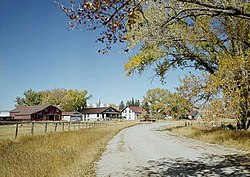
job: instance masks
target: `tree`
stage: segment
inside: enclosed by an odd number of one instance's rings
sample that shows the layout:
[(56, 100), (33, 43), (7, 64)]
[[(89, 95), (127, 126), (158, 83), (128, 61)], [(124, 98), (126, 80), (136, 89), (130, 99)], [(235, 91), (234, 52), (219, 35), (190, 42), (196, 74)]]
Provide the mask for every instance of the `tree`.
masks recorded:
[(167, 105), (167, 100), (170, 93), (168, 90), (157, 88), (153, 89), (149, 89), (146, 93), (146, 94), (143, 98), (142, 104), (144, 109), (151, 114), (155, 115), (158, 114), (163, 115), (164, 112)]
[(132, 99), (127, 101), (126, 104), (126, 106), (140, 106), (140, 102), (138, 98), (138, 100), (133, 98), (132, 96)]
[(108, 103), (109, 108), (110, 107), (114, 107), (112, 108), (118, 109), (119, 108), (116, 104), (112, 103)]
[[(88, 0), (78, 6), (72, 0), (70, 9), (60, 4), (60, 7), (70, 19), (72, 29), (82, 24), (91, 29), (96, 29), (102, 27), (103, 31), (98, 41), (106, 44), (106, 49), (110, 49), (112, 43), (121, 42), (127, 42), (130, 49), (139, 48), (139, 52), (132, 56), (125, 65), (128, 76), (135, 72), (142, 73), (149, 67), (153, 66), (157, 76), (160, 76), (163, 82), (168, 70), (172, 68), (184, 68), (189, 67), (203, 71), (207, 73), (209, 77), (217, 73), (216, 78), (222, 77), (218, 73), (221, 67), (221, 59), (224, 54), (233, 60), (246, 56), (250, 48), (250, 4), (248, 1), (234, 0), (222, 0), (218, 1), (212, 0), (171, 0), (167, 1), (161, 0), (152, 1), (148, 0), (131, 0), (121, 1), (117, 0), (111, 1), (94, 1)], [(219, 86), (217, 91), (232, 102), (234, 95), (228, 96), (226, 87)], [(246, 105), (246, 100), (243, 106), (238, 100), (242, 119), (246, 120), (247, 116)], [(249, 99), (249, 90), (246, 94), (244, 89), (238, 89), (238, 97), (245, 99)], [(239, 72), (231, 72), (234, 74), (233, 78), (239, 81), (244, 78), (239, 77)], [(213, 94), (208, 91), (208, 96)], [(245, 120), (240, 122), (244, 124)], [(231, 90), (237, 89), (238, 86)], [(105, 53), (105, 51), (99, 51)]]
[(60, 89), (57, 88), (55, 89), (45, 91), (41, 91), (37, 92), (30, 89), (24, 92), (24, 98), (17, 97), (16, 99), (17, 105), (25, 105), (29, 106), (43, 104), (50, 104), (54, 105), (58, 107), (63, 111), (78, 111), (86, 107), (87, 105), (87, 100), (92, 97), (91, 96), (87, 96), (87, 92), (86, 90)]
[(65, 111), (79, 111), (87, 106), (87, 100), (92, 96), (87, 96), (87, 91), (85, 90), (80, 91), (75, 89), (76, 90), (70, 89), (66, 91), (66, 93), (62, 98), (61, 105), (60, 103), (60, 108)]
[(38, 92), (31, 90), (33, 89), (27, 89), (29, 90), (25, 91), (23, 95), (24, 95), (24, 98), (18, 97), (16, 97), (15, 101), (17, 104), (15, 105), (25, 105), (29, 106), (38, 105), (41, 103), (42, 99), (42, 92)]
[(182, 86), (179, 87), (178, 90), (183, 96), (190, 99), (194, 104), (198, 102), (206, 103), (207, 110), (209, 119), (228, 118), (236, 118), (238, 122), (238, 129), (248, 129), (250, 125), (247, 121), (247, 118), (249, 113), (250, 97), (249, 99), (250, 85), (250, 64), (249, 53), (246, 54), (246, 56), (235, 56), (229, 55), (224, 53), (218, 56), (218, 63), (220, 67), (214, 74), (210, 75), (204, 75), (200, 76), (190, 75), (182, 80)]
[[(102, 27), (101, 37), (97, 41), (101, 42), (106, 44), (106, 49), (109, 50), (112, 43), (116, 43), (117, 41), (122, 42), (126, 41), (125, 33), (132, 28), (139, 16), (142, 16), (146, 21), (145, 13), (145, 9), (147, 9), (150, 3), (158, 4), (164, 8), (162, 9), (170, 15), (164, 19), (163, 23), (167, 25), (180, 22), (179, 21), (189, 18), (193, 19), (201, 17), (209, 17), (211, 18), (220, 16), (225, 17), (250, 20), (249, 5), (248, 1), (232, 0), (222, 0), (218, 1), (212, 0), (171, 0), (167, 1), (161, 0), (124, 0), (126, 1), (114, 0), (111, 1), (107, 0), (100, 1), (94, 0), (86, 0), (77, 4), (75, 0), (71, 0), (69, 5), (67, 5), (56, 2), (59, 7), (69, 19), (69, 29), (82, 28), (90, 30), (95, 30)], [(100, 50), (100, 52), (106, 52), (106, 50)]]
[(222, 90), (223, 95), (222, 99), (226, 105), (225, 104), (226, 111), (235, 114), (235, 117), (238, 121), (238, 129), (248, 129), (250, 125), (250, 121), (247, 122), (247, 117), (249, 116), (250, 104), (250, 51), (244, 56), (234, 56), (226, 54), (221, 54), (219, 62), (220, 68), (214, 73), (216, 74), (211, 75), (210, 83), (207, 88), (211, 90), (217, 89), (218, 90)]
[(121, 110), (125, 108), (125, 105), (123, 101), (121, 101), (119, 105), (119, 110)]
[(42, 99), (42, 103), (45, 104), (51, 104), (56, 106), (61, 107), (63, 97), (66, 95), (67, 91), (66, 89), (55, 88), (55, 89), (44, 91), (44, 95)]
[(167, 99), (167, 105), (165, 109), (165, 111), (169, 112), (171, 116), (173, 116), (175, 118), (179, 118), (179, 117), (181, 114), (185, 114), (186, 112), (190, 112), (192, 109), (193, 108), (191, 102), (187, 99), (186, 99), (178, 93), (170, 93)]

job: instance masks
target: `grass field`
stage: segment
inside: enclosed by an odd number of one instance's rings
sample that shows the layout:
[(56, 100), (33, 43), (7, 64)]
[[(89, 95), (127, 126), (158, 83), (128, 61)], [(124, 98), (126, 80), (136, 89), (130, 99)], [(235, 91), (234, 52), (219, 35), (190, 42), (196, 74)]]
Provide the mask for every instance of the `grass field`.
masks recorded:
[(218, 128), (214, 128), (201, 126), (183, 126), (183, 121), (182, 123), (178, 125), (178, 123), (175, 125), (170, 126), (164, 129), (164, 131), (169, 131), (179, 135), (184, 136), (198, 140), (204, 141), (209, 143), (222, 145), (222, 146), (250, 152), (250, 131), (240, 130), (226, 130)]
[[(54, 132), (55, 132), (56, 129), (56, 132), (65, 131), (71, 131), (78, 130), (84, 128), (92, 127), (94, 122), (81, 122), (81, 124), (80, 124), (77, 122), (71, 122), (70, 124), (67, 122), (58, 122), (56, 125), (55, 122), (47, 122), (47, 130), (45, 122), (35, 122), (34, 124), (33, 135), (43, 135), (47, 133)], [(17, 124), (14, 124), (10, 125), (0, 125), (0, 140), (7, 139), (13, 140), (15, 139), (16, 125)], [(23, 123), (18, 125), (18, 133), (17, 138), (21, 137), (25, 135), (32, 135), (31, 131), (32, 129), (32, 123)], [(95, 124), (97, 125), (95, 126), (99, 126), (100, 122), (99, 122)], [(46, 133), (45, 131), (46, 128)]]
[(3, 139), (0, 142), (0, 155), (1, 159), (0, 164), (0, 177), (62, 177), (68, 177), (95, 176), (94, 163), (100, 156), (109, 140), (122, 129), (135, 124), (135, 122), (126, 122), (124, 123), (112, 123), (106, 126), (101, 126), (88, 129), (82, 129), (78, 131), (74, 131), (51, 133), (45, 135), (23, 136), (20, 137), (15, 141)]

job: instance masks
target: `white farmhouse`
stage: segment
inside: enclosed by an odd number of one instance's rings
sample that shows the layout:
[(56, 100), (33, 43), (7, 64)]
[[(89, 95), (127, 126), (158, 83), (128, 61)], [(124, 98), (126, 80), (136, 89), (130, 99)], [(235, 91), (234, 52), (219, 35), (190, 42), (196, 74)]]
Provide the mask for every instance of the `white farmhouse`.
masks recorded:
[(140, 114), (142, 113), (143, 109), (141, 107), (135, 106), (127, 106), (120, 112), (122, 112), (122, 116), (125, 117), (126, 120), (136, 120), (138, 119)]
[(111, 107), (100, 107), (96, 108), (87, 108), (83, 109), (80, 111), (83, 115), (83, 119), (87, 121), (95, 121), (108, 120), (113, 119), (120, 118), (120, 112), (117, 110)]

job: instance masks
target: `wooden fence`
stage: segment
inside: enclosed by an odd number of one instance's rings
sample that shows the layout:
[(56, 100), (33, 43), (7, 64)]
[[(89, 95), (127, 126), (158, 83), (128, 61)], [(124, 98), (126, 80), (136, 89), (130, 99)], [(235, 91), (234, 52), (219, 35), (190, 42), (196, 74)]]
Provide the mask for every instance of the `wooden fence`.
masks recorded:
[(5, 131), (6, 130), (14, 133), (12, 134), (15, 140), (19, 135), (21, 132), (26, 135), (29, 134), (34, 135), (36, 132), (36, 134), (41, 133), (55, 132), (72, 131), (79, 130), (85, 128), (89, 128), (99, 126), (104, 126), (108, 123), (100, 122), (84, 122), (80, 121), (76, 122), (71, 122), (53, 121), (0, 121), (0, 133)]
[(192, 120), (188, 121), (190, 120), (185, 121), (184, 126), (199, 126), (219, 128), (220, 126), (220, 128), (229, 129), (235, 129), (236, 127), (236, 120), (232, 119), (234, 120), (230, 120), (216, 121), (210, 121), (196, 120), (190, 121)]

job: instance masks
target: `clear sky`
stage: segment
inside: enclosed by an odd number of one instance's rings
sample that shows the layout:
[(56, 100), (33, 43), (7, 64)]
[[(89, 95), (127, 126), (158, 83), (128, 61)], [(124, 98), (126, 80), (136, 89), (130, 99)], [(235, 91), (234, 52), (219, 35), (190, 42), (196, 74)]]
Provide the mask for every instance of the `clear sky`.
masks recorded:
[(182, 75), (184, 71), (170, 72), (165, 85), (161, 85), (159, 79), (155, 79), (152, 83), (151, 79), (153, 72), (149, 71), (141, 76), (137, 75), (130, 77), (126, 77), (123, 65), (128, 59), (129, 54), (124, 54), (121, 49), (121, 46), (114, 46), (112, 50), (109, 54), (104, 55), (97, 52), (102, 46), (94, 42), (100, 33), (97, 31), (92, 32), (70, 31), (67, 28), (68, 21), (64, 14), (58, 8), (52, 0), (0, 0), (0, 110), (9, 109), (13, 109), (15, 104), (14, 99), (18, 96), (23, 96), (24, 91), (31, 89), (38, 91), (56, 88), (70, 88), (82, 90), (85, 89), (93, 96), (88, 103), (96, 103), (100, 98), (102, 103), (112, 103), (119, 104), (121, 100), (126, 101), (133, 97), (136, 99), (142, 99), (148, 89), (159, 87), (173, 91), (178, 84), (178, 75)]

